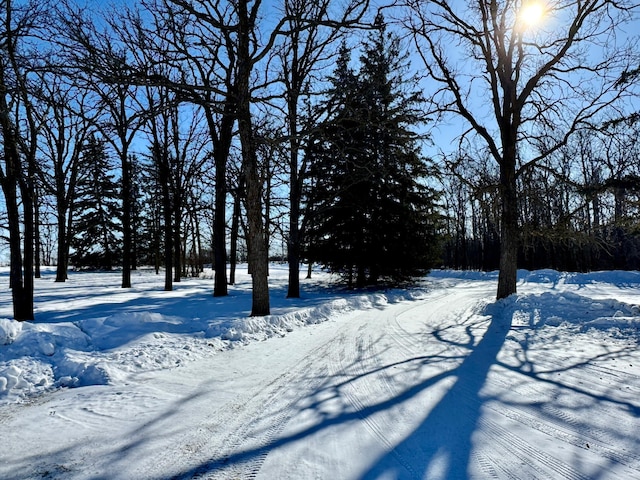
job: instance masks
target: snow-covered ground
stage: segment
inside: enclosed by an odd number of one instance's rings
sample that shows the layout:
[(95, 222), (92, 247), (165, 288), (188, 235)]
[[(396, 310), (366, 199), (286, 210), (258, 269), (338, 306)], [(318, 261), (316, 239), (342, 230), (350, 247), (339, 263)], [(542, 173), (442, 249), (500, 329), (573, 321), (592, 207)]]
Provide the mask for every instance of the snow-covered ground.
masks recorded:
[[(10, 291), (0, 291), (0, 479), (189, 479), (193, 478), (326, 479), (640, 479), (640, 272), (561, 273), (552, 271), (520, 272), (517, 296), (495, 303), (496, 273), (435, 271), (413, 289), (353, 293), (335, 286), (328, 275), (317, 271), (312, 280), (303, 280), (303, 299), (286, 299), (286, 267), (271, 266), (272, 316), (250, 319), (250, 278), (242, 271), (228, 298), (213, 298), (211, 278), (185, 279), (171, 292), (162, 292), (163, 278), (147, 270), (134, 273), (132, 290), (119, 288), (119, 273), (71, 273), (68, 283), (56, 284), (51, 270), (36, 282), (36, 324), (11, 321)], [(0, 282), (8, 283), (7, 272), (0, 272)]]

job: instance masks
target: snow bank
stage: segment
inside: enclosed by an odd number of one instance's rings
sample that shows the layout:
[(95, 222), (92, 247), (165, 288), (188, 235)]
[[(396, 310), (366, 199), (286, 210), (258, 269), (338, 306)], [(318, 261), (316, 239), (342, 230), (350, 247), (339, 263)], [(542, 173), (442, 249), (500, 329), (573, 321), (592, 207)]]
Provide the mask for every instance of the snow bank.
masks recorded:
[(247, 343), (251, 341), (262, 340), (277, 336), (282, 336), (296, 328), (301, 326), (317, 324), (348, 313), (375, 308), (379, 308), (391, 303), (420, 298), (424, 290), (417, 289), (415, 290), (392, 290), (382, 293), (376, 293), (348, 296), (327, 301), (317, 306), (296, 308), (287, 313), (260, 317), (240, 318), (234, 319), (227, 324), (221, 325), (215, 324), (210, 326), (207, 331), (207, 337), (218, 337), (222, 339), (236, 342)]
[[(538, 331), (546, 327), (561, 328), (575, 333), (597, 330), (601, 336), (622, 336), (640, 341), (640, 306), (635, 303), (629, 303), (629, 299), (638, 299), (637, 292), (640, 288), (640, 271), (607, 271), (583, 273), (561, 272), (548, 269), (534, 271), (518, 270), (518, 293), (498, 302), (488, 303), (486, 314), (503, 317), (505, 323), (517, 329), (524, 327)], [(431, 273), (430, 277), (436, 279), (439, 285), (446, 286), (452, 280), (474, 282), (496, 281), (498, 272), (462, 271), (439, 270)]]
[[(71, 383), (83, 385), (97, 382), (84, 378), (95, 374), (87, 372), (83, 375), (77, 366), (72, 369), (80, 374), (72, 381), (65, 380), (66, 375), (56, 372), (65, 372), (67, 351), (88, 350), (91, 339), (74, 324), (65, 322), (54, 324), (37, 324), (3, 319), (0, 323), (0, 338), (4, 347), (0, 347), (0, 399), (15, 400), (56, 386)], [(88, 366), (84, 370), (93, 368)]]
[[(0, 403), (22, 401), (31, 396), (57, 388), (122, 383), (131, 373), (173, 368), (236, 346), (285, 335), (294, 329), (331, 320), (350, 313), (382, 308), (388, 304), (423, 297), (427, 289), (442, 288), (461, 283), (495, 281), (498, 273), (434, 271), (427, 278), (423, 287), (414, 289), (361, 292), (348, 292), (332, 286), (328, 275), (319, 274), (305, 286), (302, 299), (285, 299), (287, 276), (286, 267), (273, 268), (270, 275), (273, 316), (247, 317), (247, 307), (250, 303), (250, 276), (242, 276), (229, 297), (215, 299), (210, 295), (211, 283), (207, 278), (184, 281), (172, 292), (162, 292), (162, 278), (149, 273), (138, 273), (138, 287), (131, 290), (114, 288), (119, 282), (119, 274), (78, 275), (78, 281), (62, 285), (41, 279), (36, 288), (46, 293), (37, 306), (47, 313), (43, 323), (20, 322), (0, 317)], [(629, 329), (636, 338), (640, 324), (640, 308), (615, 298), (623, 288), (632, 293), (640, 286), (640, 275), (636, 272), (599, 272), (592, 274), (570, 274), (548, 270), (533, 272), (519, 271), (519, 294), (497, 303), (488, 297), (489, 313), (503, 316), (513, 328), (526, 327), (533, 329), (563, 327), (575, 330), (597, 329), (608, 334)], [(596, 298), (585, 290), (596, 284), (602, 298)], [(0, 300), (10, 306), (10, 294), (0, 292)]]
[[(544, 269), (532, 271), (521, 269), (517, 273), (517, 278), (520, 284), (539, 284), (584, 286), (598, 284), (609, 284), (621, 288), (633, 288), (640, 287), (640, 271), (603, 271), (583, 273), (569, 272), (561, 272), (549, 269)], [(495, 271), (486, 272), (477, 271), (446, 270), (435, 270), (430, 273), (430, 277), (438, 279), (455, 279), (477, 281), (497, 280), (499, 272)]]
[(559, 293), (547, 292), (540, 294), (519, 294), (514, 297), (513, 324), (517, 326), (526, 326), (538, 328), (545, 326), (572, 326), (583, 330), (591, 328), (608, 329), (612, 328), (623, 329), (638, 329), (640, 325), (640, 307), (622, 302), (614, 298), (604, 299), (597, 299), (566, 291)]
[(8, 345), (12, 343), (20, 333), (22, 329), (22, 324), (18, 322), (11, 319), (0, 319), (0, 345)]
[[(100, 316), (103, 307), (96, 305), (89, 308), (83, 307), (82, 318), (72, 322), (34, 323), (0, 319), (0, 403), (22, 401), (29, 397), (55, 388), (115, 384), (126, 381), (127, 374), (173, 368), (194, 360), (253, 341), (259, 341), (284, 335), (296, 328), (326, 321), (349, 312), (381, 307), (389, 303), (420, 297), (424, 290), (394, 290), (360, 294), (324, 288), (311, 291), (305, 298), (294, 301), (276, 303), (273, 315), (262, 317), (247, 317), (242, 308), (235, 306), (215, 309), (205, 306), (197, 312), (199, 317), (175, 315), (154, 310), (154, 298), (136, 297), (136, 311), (126, 306), (126, 299), (137, 295), (133, 292), (108, 290), (112, 301), (117, 304), (116, 295), (122, 296), (122, 305), (113, 315)], [(189, 293), (174, 292), (172, 313), (193, 312)], [(99, 296), (102, 290), (109, 289), (110, 274), (104, 274), (93, 281), (91, 293)], [(250, 290), (241, 284), (238, 291), (247, 293), (230, 297), (221, 302), (231, 304), (250, 298)], [(271, 280), (286, 281), (286, 277), (276, 269)], [(157, 288), (162, 279), (152, 282), (147, 277), (143, 283)], [(327, 278), (320, 276), (320, 282)], [(205, 298), (212, 298), (208, 292)]]

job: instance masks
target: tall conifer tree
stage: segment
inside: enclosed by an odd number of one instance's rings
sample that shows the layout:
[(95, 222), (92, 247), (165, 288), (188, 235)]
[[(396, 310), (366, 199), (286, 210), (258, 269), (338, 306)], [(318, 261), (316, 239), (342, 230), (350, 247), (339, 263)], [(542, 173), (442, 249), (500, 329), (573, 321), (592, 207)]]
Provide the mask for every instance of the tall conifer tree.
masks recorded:
[(79, 267), (110, 269), (119, 262), (121, 253), (120, 238), (122, 229), (118, 185), (112, 172), (113, 168), (107, 155), (104, 143), (92, 136), (84, 148), (81, 173), (77, 188), (76, 209), (79, 213), (73, 225), (74, 235), (71, 246), (74, 251), (71, 257), (72, 263)]
[(435, 232), (437, 221), (434, 192), (425, 186), (425, 180), (430, 174), (428, 163), (419, 153), (419, 138), (411, 129), (421, 123), (418, 110), (421, 100), (418, 94), (405, 91), (411, 80), (404, 77), (407, 67), (401, 54), (398, 39), (387, 32), (384, 20), (380, 14), (376, 20), (377, 29), (369, 37), (364, 46), (360, 69), (357, 76), (349, 66), (350, 53), (346, 45), (342, 46), (324, 106), (328, 115), (320, 128), (312, 153), (313, 158), (310, 171), (312, 180), (308, 198), (311, 218), (308, 242), (309, 257), (346, 276), (350, 284), (355, 281), (356, 286), (374, 283), (381, 277), (403, 278), (429, 267), (435, 252)]

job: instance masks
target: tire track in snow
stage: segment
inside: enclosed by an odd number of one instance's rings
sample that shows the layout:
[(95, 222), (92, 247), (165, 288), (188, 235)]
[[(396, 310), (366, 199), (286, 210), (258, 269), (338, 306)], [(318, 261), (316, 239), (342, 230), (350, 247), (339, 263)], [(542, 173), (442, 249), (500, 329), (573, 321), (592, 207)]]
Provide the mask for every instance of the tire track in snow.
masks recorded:
[[(585, 479), (569, 465), (538, 449), (524, 438), (513, 434), (504, 429), (498, 424), (484, 418), (486, 405), (482, 397), (482, 393), (459, 381), (454, 385), (459, 396), (470, 398), (468, 403), (481, 402), (475, 430), (470, 434), (476, 438), (469, 454), (468, 478), (518, 479), (527, 478), (538, 478), (545, 479), (558, 477), (549, 476), (541, 466), (547, 464), (552, 466), (552, 470), (562, 473), (561, 478)], [(464, 361), (484, 339), (487, 327), (483, 308), (486, 304), (487, 292), (483, 291), (476, 294), (460, 294), (453, 297), (443, 299), (443, 309), (449, 309), (457, 313), (452, 322), (450, 319), (445, 325), (455, 324), (466, 328), (446, 338), (442, 336), (438, 337), (439, 342), (452, 346), (456, 354), (461, 356), (460, 366)], [(541, 476), (523, 476), (522, 467), (526, 463)], [(487, 373), (483, 388), (490, 384), (493, 374), (493, 364)], [(513, 454), (515, 444), (525, 453)], [(454, 376), (458, 375), (454, 368), (452, 372)], [(486, 438), (485, 443), (477, 438)], [(465, 400), (459, 400), (464, 406)], [(460, 410), (459, 415), (466, 414)], [(486, 338), (490, 343), (492, 338)], [(490, 448), (483, 447), (491, 444)], [(462, 435), (469, 434), (462, 431)], [(510, 386), (506, 386), (507, 392)], [(466, 339), (470, 342), (465, 344)]]
[[(395, 369), (395, 362), (402, 367), (402, 374), (407, 375), (414, 370), (413, 376), (423, 376), (418, 382), (426, 381), (451, 368), (450, 363), (443, 366), (428, 364), (429, 374), (420, 373), (424, 368), (425, 348), (434, 347), (433, 335), (425, 328), (434, 317), (437, 323), (451, 322), (457, 325), (467, 324), (483, 305), (482, 299), (486, 296), (486, 292), (470, 297), (457, 288), (453, 291), (440, 292), (408, 305), (399, 305), (375, 314), (369, 312), (361, 316), (369, 320), (359, 328), (356, 337), (357, 341), (351, 343), (342, 341), (341, 362), (336, 368), (347, 373), (355, 380), (344, 384), (342, 393), (370, 433), (412, 478), (422, 478), (422, 474), (414, 469), (415, 458), (405, 449), (396, 449), (394, 441), (400, 442), (403, 438), (397, 424), (399, 412), (374, 414), (368, 411), (370, 404), (362, 399), (372, 399), (381, 403), (396, 398), (402, 398), (405, 389), (410, 389), (416, 385), (409, 380), (401, 381), (392, 377), (390, 366)], [(409, 328), (398, 320), (403, 315), (422, 317), (418, 324), (419, 331), (424, 331), (420, 340), (416, 340), (416, 328)], [(391, 340), (384, 344), (372, 341), (365, 328), (375, 322), (377, 331), (383, 331), (382, 337)], [(452, 311), (452, 296), (456, 299), (455, 307)], [(468, 351), (461, 347), (457, 347), (458, 352)], [(490, 470), (490, 462), (485, 462), (486, 467)], [(387, 365), (381, 364), (383, 357)], [(400, 405), (400, 410), (407, 407)]]
[(440, 309), (446, 307), (443, 305), (437, 306), (442, 300), (451, 296), (451, 291), (437, 291), (429, 294), (427, 298), (406, 305), (398, 312), (393, 315), (392, 321), (388, 321), (387, 327), (389, 330), (389, 337), (393, 339), (396, 344), (405, 352), (414, 355), (418, 352), (423, 351), (424, 345), (421, 341), (416, 338), (419, 336), (405, 328), (398, 319), (402, 315), (407, 314), (415, 310), (420, 309), (427, 305), (432, 309)]
[[(372, 413), (370, 401), (380, 402), (400, 396), (405, 389), (411, 387), (409, 373), (420, 372), (424, 364), (410, 362), (438, 350), (438, 343), (449, 348), (447, 355), (460, 358), (444, 363), (441, 370), (451, 370), (471, 352), (463, 343), (471, 338), (477, 344), (486, 326), (486, 320), (478, 318), (487, 298), (487, 290), (470, 292), (461, 285), (447, 292), (438, 292), (411, 304), (396, 304), (380, 311), (370, 310), (340, 324), (335, 337), (316, 349), (299, 371), (275, 378), (270, 390), (243, 409), (241, 418), (230, 419), (230, 425), (237, 426), (258, 410), (255, 404), (282, 393), (302, 379), (303, 369), (322, 376), (315, 362), (324, 358), (328, 367), (323, 376), (334, 379), (324, 383), (319, 377), (300, 390), (319, 392), (311, 407), (321, 411), (324, 402), (340, 401), (343, 413), (359, 415), (362, 427), (380, 444), (411, 477), (421, 478), (414, 468), (415, 459), (407, 456), (407, 451), (394, 449), (399, 433), (391, 415)], [(526, 432), (535, 433), (534, 438), (548, 437), (562, 442), (572, 449), (584, 449), (585, 438), (591, 438), (589, 452), (619, 463), (625, 455), (606, 446), (607, 432), (584, 423), (584, 417), (549, 404), (542, 407), (536, 404), (536, 397), (550, 394), (544, 380), (513, 381), (519, 373), (492, 366), (483, 388), (491, 391), (489, 398), (481, 392), (482, 404), (472, 449), (469, 453), (470, 478), (518, 479), (523, 478), (559, 478), (586, 480), (589, 476), (565, 457), (534, 443)], [(261, 413), (267, 420), (256, 419), (227, 437), (228, 446), (218, 448), (214, 456), (220, 463), (210, 463), (193, 478), (256, 478), (269, 452), (268, 446), (279, 437), (304, 396), (302, 391), (294, 398), (289, 396), (287, 402), (263, 403)], [(607, 388), (607, 382), (620, 381), (620, 371), (607, 371), (606, 367), (594, 366), (581, 373), (568, 371), (566, 382), (581, 381), (584, 375), (600, 374), (604, 378), (602, 386)], [(248, 450), (261, 452), (249, 461), (224, 464), (225, 455)], [(610, 420), (612, 426), (624, 421), (616, 416), (616, 410), (599, 404), (597, 412)], [(558, 366), (555, 356), (538, 354), (532, 363), (537, 367)], [(635, 453), (626, 459), (627, 472), (638, 473), (638, 457)], [(499, 400), (506, 393), (523, 399), (523, 406)], [(439, 326), (453, 325), (446, 333), (446, 338), (434, 336)], [(403, 367), (399, 373), (392, 370), (394, 362)], [(504, 425), (520, 425), (514, 431)], [(503, 347), (502, 355), (512, 353)], [(479, 395), (469, 389), (468, 395)], [(536, 408), (544, 414), (536, 415)]]
[[(635, 476), (640, 477), (640, 455), (630, 447), (622, 453), (609, 445), (618, 445), (622, 436), (626, 436), (628, 443), (633, 443), (636, 432), (629, 422), (638, 417), (634, 412), (638, 408), (620, 392), (625, 392), (622, 386), (636, 386), (637, 376), (619, 370), (615, 371), (606, 366), (594, 365), (588, 361), (567, 364), (570, 358), (557, 357), (553, 349), (547, 347), (544, 357), (536, 354), (532, 363), (536, 368), (535, 377), (528, 371), (522, 371), (522, 382), (508, 382), (517, 375), (517, 371), (508, 369), (489, 378), (492, 391), (507, 391), (513, 403), (521, 403), (520, 409), (503, 402), (499, 404), (490, 402), (489, 409), (530, 429), (552, 437), (576, 448), (588, 449), (613, 463), (625, 466), (633, 471)], [(630, 418), (627, 411), (632, 409)]]
[[(274, 399), (287, 394), (291, 386), (301, 379), (304, 372), (316, 371), (316, 381), (307, 383), (303, 388), (295, 387), (300, 392), (310, 392), (319, 387), (326, 372), (319, 372), (314, 362), (320, 358), (327, 358), (332, 369), (328, 374), (345, 380), (341, 387), (342, 400), (348, 403), (342, 408), (350, 408), (355, 412), (361, 411), (367, 407), (361, 398), (391, 397), (398, 394), (400, 387), (395, 384), (380, 363), (380, 349), (386, 348), (373, 340), (367, 331), (373, 316), (387, 330), (394, 330), (389, 337), (397, 341), (399, 332), (405, 341), (402, 355), (393, 354), (400, 361), (406, 360), (407, 354), (418, 356), (424, 353), (424, 343), (414, 339), (412, 332), (403, 329), (397, 321), (398, 316), (427, 304), (434, 307), (433, 298), (407, 304), (397, 304), (381, 311), (370, 310), (358, 316), (366, 319), (353, 331), (357, 323), (353, 319), (341, 324), (338, 337), (323, 344), (306, 357), (307, 361), (293, 371), (280, 375), (270, 383), (271, 388), (262, 392), (244, 405), (238, 403), (219, 410), (221, 414), (216, 420), (216, 426), (224, 425), (224, 430), (230, 432), (218, 446), (209, 445), (205, 429), (198, 442), (191, 439), (189, 457), (196, 458), (206, 450), (212, 460), (201, 465), (192, 475), (193, 479), (255, 478), (269, 453), (268, 447), (281, 433), (291, 418), (300, 397), (290, 398), (286, 405)], [(362, 416), (365, 425), (386, 449), (393, 451), (393, 445), (386, 437), (395, 430), (395, 426), (384, 416)], [(436, 303), (438, 311), (451, 313), (451, 296), (454, 291), (457, 297), (464, 298), (467, 293), (461, 293), (458, 286), (453, 291), (437, 292)], [(467, 310), (477, 303), (477, 298), (465, 302), (466, 310), (462, 313), (456, 313), (459, 323), (464, 323), (470, 315)], [(411, 467), (411, 459), (404, 459), (396, 452), (397, 461), (418, 479), (418, 475)], [(238, 452), (245, 451), (258, 452), (251, 458), (238, 461)], [(369, 375), (375, 371), (377, 379), (375, 385), (369, 381)], [(222, 413), (230, 410), (235, 413), (228, 415)], [(427, 318), (432, 318), (433, 310)], [(229, 464), (230, 457), (235, 459)]]
[[(477, 469), (482, 473), (480, 477), (482, 480), (493, 479), (499, 479), (506, 478), (510, 480), (521, 480), (521, 478), (517, 475), (504, 468), (504, 456), (500, 456), (495, 454), (491, 455), (486, 452), (474, 450), (471, 454), (473, 462), (477, 465)], [(499, 469), (505, 475), (500, 475), (496, 469)], [(470, 478), (474, 478), (472, 475)]]
[(327, 368), (323, 366), (319, 368), (313, 364), (313, 360), (321, 356), (328, 346), (326, 342), (308, 355), (302, 363), (297, 364), (294, 368), (279, 375), (257, 394), (247, 401), (236, 406), (234, 415), (225, 415), (221, 421), (225, 424), (224, 431), (228, 432), (218, 446), (201, 446), (199, 451), (206, 450), (210, 460), (204, 463), (189, 476), (184, 478), (218, 480), (234, 478), (241, 479), (252, 479), (257, 477), (263, 464), (268, 456), (272, 445), (297, 411), (296, 406), (304, 396), (318, 387), (327, 375)]
[[(491, 401), (486, 404), (486, 408), (538, 431), (562, 440), (571, 445), (582, 448), (588, 444), (592, 448), (599, 445), (607, 458), (615, 459), (622, 464), (633, 465), (632, 459), (636, 465), (640, 465), (640, 454), (620, 454), (606, 445), (616, 444), (616, 437), (622, 431), (629, 429), (628, 418), (620, 415), (619, 409), (609, 404), (609, 400), (593, 400), (598, 410), (588, 407), (598, 414), (587, 418), (591, 421), (597, 421), (600, 425), (596, 425), (586, 422), (584, 414), (577, 414), (569, 407), (562, 408), (555, 406), (551, 400), (541, 401), (550, 395), (547, 384), (542, 387), (536, 382), (530, 380), (520, 386), (507, 380), (513, 378), (513, 372), (505, 371), (501, 373), (491, 374), (487, 382), (487, 387), (493, 391), (508, 392), (511, 396), (516, 395), (523, 400), (519, 409), (501, 401), (498, 407), (496, 402)], [(579, 407), (579, 411), (584, 412), (585, 406)], [(544, 412), (544, 416), (540, 416), (540, 412)], [(589, 377), (587, 373), (585, 379)]]
[[(530, 467), (531, 471), (523, 471), (520, 466), (516, 467), (518, 472), (522, 478), (538, 478), (542, 480), (553, 478), (560, 478), (568, 480), (591, 480), (590, 476), (581, 472), (563, 460), (533, 444), (529, 441), (521, 436), (513, 433), (508, 429), (493, 421), (481, 418), (480, 423), (484, 430), (493, 434), (490, 436), (492, 441), (499, 444), (513, 456), (519, 459), (521, 464)], [(540, 476), (532, 477), (536, 472)]]
[[(612, 396), (612, 403), (622, 402), (631, 403), (640, 398), (640, 377), (632, 372), (627, 372), (601, 365), (594, 365), (591, 361), (603, 361), (601, 360), (587, 360), (575, 363), (575, 367), (570, 365), (558, 372), (558, 358), (554, 363), (549, 356), (545, 358), (537, 358), (534, 363), (540, 368), (534, 373), (544, 380), (552, 382), (561, 382), (568, 387), (578, 391), (582, 390), (596, 396)], [(615, 397), (610, 394), (616, 393)]]
[(638, 467), (640, 463), (640, 455), (633, 452), (620, 453), (609, 447), (614, 441), (609, 433), (578, 422), (575, 416), (552, 407), (546, 410), (553, 412), (553, 414), (545, 417), (545, 422), (541, 422), (539, 414), (527, 412), (522, 409), (518, 410), (507, 408), (497, 408), (489, 406), (493, 411), (522, 425), (581, 449), (588, 449), (604, 457), (631, 468), (640, 474)]
[[(591, 425), (585, 420), (585, 416), (554, 406), (550, 400), (541, 404), (540, 399), (548, 396), (548, 391), (539, 390), (536, 383), (527, 384), (526, 388), (514, 388), (514, 384), (508, 381), (513, 378), (513, 373), (507, 371), (495, 372), (489, 374), (484, 388), (497, 394), (486, 396), (481, 410), (495, 414), (491, 418), (502, 417), (520, 425), (515, 431), (520, 432), (527, 431), (536, 432), (556, 441), (561, 441), (572, 448), (596, 454), (612, 462), (626, 467), (632, 478), (640, 477), (640, 455), (634, 452), (620, 452), (608, 446), (620, 443), (614, 436), (624, 426), (628, 432), (628, 418), (620, 417), (620, 412), (600, 403), (594, 413), (602, 423), (611, 426), (609, 430)], [(589, 477), (555, 456), (554, 452), (545, 452), (537, 445), (532, 444), (524, 435), (517, 435), (499, 425), (507, 422), (488, 420), (483, 415), (479, 424), (481, 435), (487, 439), (478, 443), (481, 449), (473, 454), (480, 468), (484, 471), (482, 463), (477, 455), (486, 456), (506, 474), (497, 478), (522, 478), (520, 463), (513, 463), (513, 456), (540, 474), (539, 478), (588, 479)], [(499, 444), (503, 447), (502, 454), (497, 455), (482, 448), (483, 444), (491, 445), (494, 451)], [(520, 406), (513, 406), (518, 401), (512, 398), (514, 394), (523, 400)], [(510, 401), (501, 401), (500, 396), (508, 392)], [(544, 473), (547, 466), (555, 474)], [(521, 451), (536, 453), (532, 455), (527, 454), (523, 457)], [(472, 393), (462, 385), (462, 389)]]
[[(503, 428), (499, 424), (480, 417), (481, 435), (487, 438), (488, 443), (501, 447), (498, 455), (483, 448), (476, 448), (470, 453), (476, 469), (482, 473), (481, 478), (522, 478), (522, 465), (527, 465), (530, 474), (542, 479), (551, 478), (588, 479), (587, 475), (550, 452), (546, 452), (526, 439)], [(609, 442), (607, 432), (585, 424), (577, 414), (570, 414), (551, 406), (545, 405), (542, 410), (547, 413), (542, 422), (538, 415), (502, 404), (497, 408), (490, 403), (482, 405), (483, 410), (487, 408), (500, 416), (521, 423), (525, 430), (535, 431), (583, 450), (588, 441), (593, 452), (638, 472), (635, 466), (637, 455), (626, 455), (606, 446)], [(464, 324), (479, 311), (478, 304), (465, 295), (439, 295), (434, 305), (428, 305), (430, 312), (425, 322), (436, 320), (439, 311), (452, 308), (456, 311), (455, 323)], [(614, 380), (620, 381), (620, 373), (599, 365), (587, 364), (583, 373), (576, 375), (577, 383), (585, 379), (581, 375), (595, 376), (598, 392), (607, 392)], [(419, 346), (417, 342), (402, 341), (410, 337), (411, 329), (404, 328), (398, 314), (394, 319), (392, 327), (401, 334), (396, 337), (397, 344), (406, 351)], [(494, 371), (489, 373), (485, 386), (508, 393), (514, 386), (508, 380), (513, 376), (504, 378)], [(610, 424), (622, 426), (624, 419), (620, 419), (615, 409), (600, 405), (598, 410), (611, 420)], [(536, 381), (531, 381), (544, 395), (549, 393), (536, 385)], [(548, 363), (556, 367), (552, 358), (547, 356)], [(536, 392), (529, 389), (528, 393), (535, 399)], [(458, 348), (459, 352), (469, 353), (468, 349)], [(403, 312), (402, 314), (410, 316), (412, 312)], [(420, 303), (428, 304), (428, 299)], [(421, 304), (415, 309), (423, 309)]]
[[(416, 479), (421, 477), (413, 468), (410, 461), (405, 459), (400, 453), (396, 451), (392, 442), (388, 439), (390, 432), (394, 432), (394, 425), (389, 422), (387, 415), (366, 415), (362, 413), (366, 411), (368, 406), (360, 398), (380, 399), (381, 395), (386, 396), (391, 396), (397, 393), (380, 361), (380, 352), (374, 350), (370, 335), (366, 331), (367, 323), (363, 323), (358, 329), (355, 345), (342, 339), (340, 361), (333, 368), (339, 372), (349, 372), (349, 376), (355, 381), (345, 382), (342, 386), (341, 392), (351, 409), (361, 420), (367, 429), (380, 444), (384, 446), (385, 450), (392, 453), (400, 465)], [(382, 322), (388, 319), (383, 311), (375, 315), (366, 314), (370, 321)], [(372, 375), (383, 380), (374, 387), (374, 383), (371, 379)], [(373, 315), (374, 319), (369, 318)]]

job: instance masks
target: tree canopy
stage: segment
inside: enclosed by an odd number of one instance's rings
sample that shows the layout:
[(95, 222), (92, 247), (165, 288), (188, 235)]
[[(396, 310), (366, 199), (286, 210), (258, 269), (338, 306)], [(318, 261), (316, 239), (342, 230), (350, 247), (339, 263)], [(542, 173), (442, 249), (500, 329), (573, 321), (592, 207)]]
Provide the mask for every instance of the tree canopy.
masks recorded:
[[(6, 242), (15, 319), (33, 319), (35, 267), (46, 262), (58, 265), (56, 281), (65, 281), (67, 265), (121, 268), (123, 288), (131, 287), (131, 271), (145, 262), (164, 272), (167, 291), (185, 275), (199, 275), (208, 264), (214, 272), (213, 293), (217, 298), (228, 295), (227, 261), (235, 282), (235, 262), (248, 259), (253, 282), (252, 315), (270, 314), (268, 258), (276, 255), (289, 261), (289, 297), (301, 297), (300, 263), (321, 262), (355, 286), (406, 278), (431, 267), (499, 269), (497, 298), (515, 293), (517, 267), (574, 269), (635, 268), (640, 262), (640, 199), (638, 155), (638, 30), (632, 22), (640, 7), (630, 1), (595, 0), (546, 3), (539, 24), (524, 23), (521, 11), (529, 0), (394, 2), (375, 11), (368, 0), (284, 0), (280, 2), (216, 0), (139, 0), (115, 9), (96, 2), (0, 0), (0, 133), (1, 239)], [(395, 20), (386, 24), (380, 12)]]

